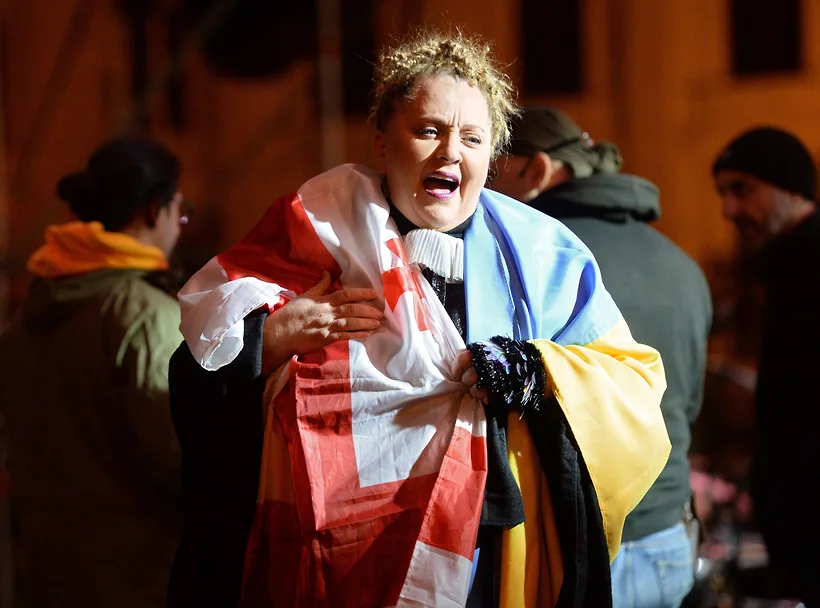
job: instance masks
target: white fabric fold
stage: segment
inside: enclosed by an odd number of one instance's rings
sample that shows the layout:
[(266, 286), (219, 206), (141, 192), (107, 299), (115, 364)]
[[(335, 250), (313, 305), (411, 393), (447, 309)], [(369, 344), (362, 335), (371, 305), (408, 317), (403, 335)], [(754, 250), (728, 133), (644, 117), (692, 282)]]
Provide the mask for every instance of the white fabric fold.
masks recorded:
[(462, 283), (464, 276), (464, 253), (463, 240), (444, 233), (429, 229), (416, 229), (406, 234), (404, 238), (404, 244), (409, 263), (418, 265), (423, 268), (428, 268), (451, 283)]

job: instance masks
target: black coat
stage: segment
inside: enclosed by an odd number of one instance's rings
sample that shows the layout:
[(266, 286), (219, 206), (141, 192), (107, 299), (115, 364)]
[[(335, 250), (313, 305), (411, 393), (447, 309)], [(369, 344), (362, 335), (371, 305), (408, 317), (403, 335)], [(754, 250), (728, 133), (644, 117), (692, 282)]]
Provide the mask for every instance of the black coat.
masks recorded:
[(820, 299), (817, 294), (816, 273), (820, 265), (820, 214), (814, 214), (791, 233), (780, 237), (768, 244), (761, 253), (758, 270), (767, 287), (767, 295), (755, 401), (756, 437), (751, 489), (757, 518), (773, 564), (788, 568), (796, 566), (820, 568), (820, 531), (817, 525), (816, 485), (820, 479), (820, 385), (816, 376), (820, 367)]

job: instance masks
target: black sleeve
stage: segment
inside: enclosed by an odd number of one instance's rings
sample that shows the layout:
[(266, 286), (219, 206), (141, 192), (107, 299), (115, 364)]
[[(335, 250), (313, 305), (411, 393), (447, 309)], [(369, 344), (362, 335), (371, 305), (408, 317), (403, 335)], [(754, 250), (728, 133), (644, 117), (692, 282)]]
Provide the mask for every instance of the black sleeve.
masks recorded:
[(244, 348), (233, 362), (217, 371), (207, 371), (194, 359), (186, 343), (182, 343), (170, 360), (169, 383), (171, 413), (182, 452), (182, 481), (184, 520), (180, 544), (172, 570), (168, 593), (168, 608), (231, 608), (239, 604), (246, 544), (255, 513), (263, 440), (262, 399), (266, 380), (261, 373), (263, 326), (268, 312), (256, 311), (244, 319)]

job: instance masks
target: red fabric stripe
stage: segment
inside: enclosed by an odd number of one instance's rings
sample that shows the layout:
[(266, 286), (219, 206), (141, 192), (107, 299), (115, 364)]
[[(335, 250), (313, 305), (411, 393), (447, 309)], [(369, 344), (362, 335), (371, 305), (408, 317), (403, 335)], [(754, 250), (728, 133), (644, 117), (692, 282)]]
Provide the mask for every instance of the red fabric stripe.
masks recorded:
[(385, 293), (385, 300), (391, 310), (395, 310), (399, 298), (406, 292), (412, 292), (415, 296), (415, 312), (417, 325), (421, 332), (429, 330), (429, 324), (421, 301), (424, 297), (424, 292), (409, 267), (403, 246), (397, 238), (388, 240), (386, 245), (400, 260), (402, 265), (381, 274)]
[(420, 511), (406, 511), (374, 519), (356, 526), (344, 526), (317, 533), (307, 542), (300, 538), (300, 527), (295, 506), (279, 502), (268, 502), (257, 506), (256, 521), (249, 545), (242, 605), (246, 608), (269, 608), (273, 606), (356, 606), (367, 607), (393, 605), (397, 601), (415, 544), (407, 542), (406, 529), (419, 529), (422, 515)]
[(400, 297), (406, 292), (415, 292), (415, 280), (411, 273), (409, 268), (405, 266), (393, 268), (383, 273), (382, 278), (384, 286), (385, 296), (385, 303), (394, 311)]
[(246, 277), (254, 277), (264, 281), (276, 283), (299, 294), (316, 285), (321, 279), (324, 271), (330, 271), (333, 281), (332, 290), (341, 289), (338, 279), (341, 274), (341, 269), (316, 233), (298, 195), (292, 192), (276, 200), (269, 208), (263, 217), (238, 244), (217, 256), (217, 260), (224, 269), (230, 281)]
[[(483, 499), (487, 467), (487, 456), (486, 441), (481, 437), (475, 437), (466, 429), (456, 426), (450, 447), (441, 467), (438, 482), (430, 499), (430, 507), (418, 540), (424, 543), (462, 556), (472, 560), (474, 552)], [(463, 525), (453, 526), (453, 521)]]
[(408, 265), (408, 262), (403, 245), (398, 238), (394, 238), (387, 241), (386, 245), (389, 250), (399, 257), (404, 265)]

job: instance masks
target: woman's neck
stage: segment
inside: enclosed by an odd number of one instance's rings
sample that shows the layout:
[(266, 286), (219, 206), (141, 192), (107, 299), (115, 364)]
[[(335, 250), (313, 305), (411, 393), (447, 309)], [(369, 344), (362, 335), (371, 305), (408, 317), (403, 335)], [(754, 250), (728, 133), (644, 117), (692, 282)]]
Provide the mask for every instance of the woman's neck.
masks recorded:
[[(405, 216), (401, 212), (392, 202), (389, 197), (386, 197), (390, 210), (390, 214), (395, 222), (400, 234), (403, 236), (413, 230), (420, 229), (416, 225)], [(474, 212), (465, 221), (453, 228), (444, 232), (444, 233), (457, 238), (462, 238), (473, 219)]]

